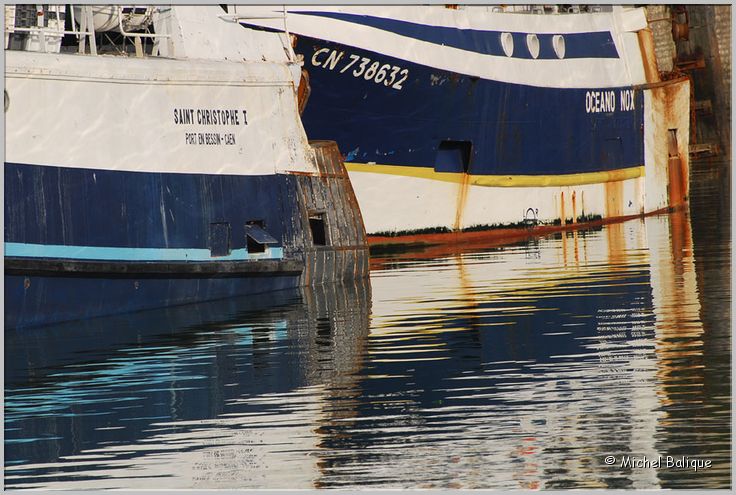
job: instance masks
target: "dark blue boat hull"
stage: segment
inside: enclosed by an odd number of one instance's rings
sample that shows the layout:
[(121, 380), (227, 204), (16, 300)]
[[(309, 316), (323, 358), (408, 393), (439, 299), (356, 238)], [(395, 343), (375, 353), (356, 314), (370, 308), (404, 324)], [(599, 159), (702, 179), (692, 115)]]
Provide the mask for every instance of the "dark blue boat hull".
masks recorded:
[(288, 273), (265, 277), (201, 278), (149, 278), (145, 279), (94, 277), (5, 276), (5, 328), (42, 325), (62, 321), (81, 319), (118, 313), (123, 313), (156, 308), (260, 293), (296, 287), (299, 281), (299, 273)]
[[(218, 264), (229, 258), (209, 256), (214, 243), (223, 242), (231, 257), (237, 253), (243, 262), (258, 263), (267, 254), (248, 254), (245, 224), (257, 220), (278, 242), (274, 254), (283, 259), (284, 240), (300, 235), (301, 224), (291, 219), (300, 217), (296, 178), (287, 175), (249, 176), (150, 173), (66, 168), (5, 163), (5, 324), (6, 328), (40, 325), (60, 321), (259, 293), (298, 286), (300, 273), (295, 267), (250, 273), (219, 273)], [(70, 265), (85, 259), (89, 261), (112, 248), (119, 258), (105, 261), (109, 268), (132, 262), (147, 268), (141, 271), (111, 273), (80, 271), (71, 266), (69, 270), (38, 269), (34, 264), (55, 259), (47, 257), (70, 249), (80, 254)], [(188, 262), (189, 273), (150, 273), (149, 267), (161, 266), (172, 253), (193, 257), (203, 254), (207, 258)], [(225, 226), (230, 238), (223, 241), (213, 236), (213, 225)], [(191, 270), (193, 263), (208, 264), (209, 270), (200, 273)], [(17, 256), (11, 268), (8, 256), (11, 248)]]
[[(554, 175), (606, 171), (644, 165), (644, 108), (642, 91), (631, 87), (609, 88), (571, 88), (539, 87), (483, 79), (422, 65), (383, 54), (333, 42), (300, 36), (296, 52), (304, 55), (305, 67), (310, 73), (311, 95), (303, 115), (304, 126), (310, 139), (328, 138), (336, 141), (347, 162), (436, 168), (442, 141), (472, 142), (472, 151), (467, 172), (471, 175)], [(359, 63), (348, 66), (353, 57), (407, 70), (407, 77), (399, 90), (353, 74)], [(336, 55), (342, 52), (343, 56), (333, 65)], [(445, 168), (440, 172), (464, 172)]]

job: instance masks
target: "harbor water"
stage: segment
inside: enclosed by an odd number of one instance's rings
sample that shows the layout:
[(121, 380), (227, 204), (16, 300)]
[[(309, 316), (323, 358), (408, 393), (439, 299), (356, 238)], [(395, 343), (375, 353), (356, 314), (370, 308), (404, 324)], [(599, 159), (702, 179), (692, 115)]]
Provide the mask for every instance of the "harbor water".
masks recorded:
[(512, 489), (627, 488), (727, 488), (731, 486), (730, 178), (727, 165), (694, 165), (690, 213), (660, 215), (503, 246), (407, 252), (374, 256), (369, 280), (64, 324), (5, 333), (5, 487), (55, 489), (381, 488)]

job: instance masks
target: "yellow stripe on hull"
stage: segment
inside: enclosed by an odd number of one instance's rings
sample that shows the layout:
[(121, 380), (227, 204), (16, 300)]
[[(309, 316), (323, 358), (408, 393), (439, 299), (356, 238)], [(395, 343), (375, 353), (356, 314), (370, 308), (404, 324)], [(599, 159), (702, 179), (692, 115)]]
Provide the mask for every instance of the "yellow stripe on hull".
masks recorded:
[[(616, 182), (644, 176), (644, 166), (639, 166), (607, 171), (552, 175), (469, 175), (468, 184), (487, 187), (557, 187)], [(465, 173), (437, 172), (430, 168), (405, 166), (353, 163), (344, 163), (349, 172), (375, 173), (427, 179), (448, 182), (459, 183), (463, 182)]]

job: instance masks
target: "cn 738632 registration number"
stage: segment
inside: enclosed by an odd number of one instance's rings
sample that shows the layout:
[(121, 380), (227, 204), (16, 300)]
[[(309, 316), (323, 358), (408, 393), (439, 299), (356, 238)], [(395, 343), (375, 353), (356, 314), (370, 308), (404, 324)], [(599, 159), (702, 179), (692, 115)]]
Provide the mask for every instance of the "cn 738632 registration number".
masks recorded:
[(311, 61), (313, 66), (332, 71), (336, 70), (340, 73), (349, 72), (353, 77), (360, 78), (398, 90), (402, 90), (409, 73), (408, 69), (377, 61), (354, 54), (347, 54), (343, 51), (326, 48), (319, 48), (312, 54)]

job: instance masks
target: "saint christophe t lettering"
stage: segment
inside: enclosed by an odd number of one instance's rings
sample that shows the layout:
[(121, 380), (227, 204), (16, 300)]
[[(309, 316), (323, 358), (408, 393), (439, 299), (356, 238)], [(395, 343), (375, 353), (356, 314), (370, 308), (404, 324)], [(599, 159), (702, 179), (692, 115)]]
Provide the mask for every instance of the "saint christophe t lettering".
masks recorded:
[[(229, 126), (243, 126), (248, 125), (247, 116), (247, 111), (243, 109), (212, 109), (190, 108), (173, 108), (173, 121), (175, 125)], [(186, 145), (226, 145), (231, 146), (236, 144), (236, 134), (233, 132), (219, 132), (215, 129), (209, 129), (208, 132), (185, 132), (184, 137)]]
[(247, 111), (234, 109), (206, 109), (184, 108), (173, 108), (173, 119), (175, 124), (222, 125), (248, 125), (247, 118)]

